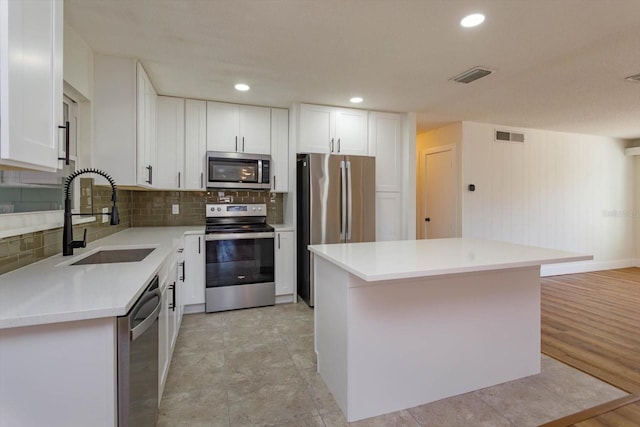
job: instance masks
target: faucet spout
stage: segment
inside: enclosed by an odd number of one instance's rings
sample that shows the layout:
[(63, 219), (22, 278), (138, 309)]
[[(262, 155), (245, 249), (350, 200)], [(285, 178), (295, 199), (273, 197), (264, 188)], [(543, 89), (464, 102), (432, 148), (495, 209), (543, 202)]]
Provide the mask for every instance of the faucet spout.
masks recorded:
[(92, 173), (100, 175), (106, 178), (110, 183), (112, 190), (112, 194), (111, 198), (113, 205), (110, 213), (105, 215), (110, 215), (110, 225), (116, 225), (120, 223), (118, 209), (116, 205), (117, 197), (117, 187), (114, 180), (106, 173), (98, 169), (90, 168), (86, 168), (73, 172), (65, 181), (64, 192), (65, 194), (64, 207), (63, 248), (63, 256), (73, 255), (73, 248), (86, 247), (86, 228), (84, 232), (83, 240), (73, 241), (72, 216), (77, 214), (72, 213), (71, 208), (70, 187), (71, 183), (77, 176), (88, 173)]

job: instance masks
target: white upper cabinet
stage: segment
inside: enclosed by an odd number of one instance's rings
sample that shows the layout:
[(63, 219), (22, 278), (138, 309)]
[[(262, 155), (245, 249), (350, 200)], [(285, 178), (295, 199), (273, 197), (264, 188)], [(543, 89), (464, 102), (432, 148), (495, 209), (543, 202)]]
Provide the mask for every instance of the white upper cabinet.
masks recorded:
[(186, 99), (185, 102), (185, 147), (184, 188), (188, 190), (193, 190), (204, 189), (204, 174), (205, 154), (207, 149), (206, 142), (207, 129), (206, 126), (206, 101)]
[(289, 162), (289, 129), (288, 110), (284, 109), (271, 108), (271, 192), (287, 192), (289, 188), (288, 182)]
[(135, 59), (97, 54), (94, 57), (94, 100), (93, 104), (94, 134), (92, 149), (93, 153), (93, 166), (103, 170), (111, 175), (119, 186), (138, 186), (149, 187), (153, 186), (154, 173), (157, 172), (156, 161), (156, 113), (157, 95), (144, 70)]
[(369, 115), (369, 146), (371, 150), (371, 154), (376, 156), (376, 191), (401, 191), (402, 163), (402, 118), (400, 114), (372, 112)]
[(306, 104), (301, 104), (300, 109), (298, 152), (305, 153), (321, 153), (363, 155), (369, 155), (367, 132), (367, 111)]
[(154, 186), (161, 189), (184, 189), (185, 185), (184, 177), (185, 159), (185, 99), (160, 96), (157, 99), (157, 126), (156, 157), (157, 171), (155, 171)]
[(257, 154), (270, 154), (270, 138), (271, 108), (232, 104), (209, 101), (207, 105), (207, 150), (229, 152), (237, 152)]
[(60, 148), (59, 139), (64, 138), (64, 132), (57, 127), (62, 126), (63, 42), (63, 0), (23, 1), (10, 1), (2, 0), (0, 6), (0, 164), (47, 171), (54, 171), (59, 167)]
[(157, 165), (156, 137), (157, 103), (157, 94), (148, 76), (140, 63), (137, 63), (137, 160), (137, 184), (145, 186), (156, 186), (156, 182), (154, 182), (154, 173), (158, 174)]

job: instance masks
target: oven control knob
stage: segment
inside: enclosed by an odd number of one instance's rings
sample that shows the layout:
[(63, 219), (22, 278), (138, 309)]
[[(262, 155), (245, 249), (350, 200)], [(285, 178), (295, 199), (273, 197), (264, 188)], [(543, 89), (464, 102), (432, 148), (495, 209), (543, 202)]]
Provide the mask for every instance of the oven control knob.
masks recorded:
[(218, 207), (217, 210), (218, 211), (220, 212), (221, 211), (221, 207)]

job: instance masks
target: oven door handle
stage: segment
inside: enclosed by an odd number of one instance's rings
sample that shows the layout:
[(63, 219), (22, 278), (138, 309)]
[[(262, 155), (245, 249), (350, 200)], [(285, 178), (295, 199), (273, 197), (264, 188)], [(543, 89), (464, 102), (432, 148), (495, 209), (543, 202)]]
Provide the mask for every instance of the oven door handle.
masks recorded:
[(254, 233), (210, 233), (205, 235), (205, 241), (228, 240), (241, 240), (252, 239), (275, 238), (275, 232), (256, 232)]

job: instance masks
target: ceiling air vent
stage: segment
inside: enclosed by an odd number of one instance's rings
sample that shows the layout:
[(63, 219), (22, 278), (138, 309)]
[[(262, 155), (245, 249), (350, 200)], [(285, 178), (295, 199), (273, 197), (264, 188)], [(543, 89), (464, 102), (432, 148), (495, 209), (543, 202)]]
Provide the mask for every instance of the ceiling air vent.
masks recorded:
[(486, 76), (492, 73), (493, 71), (485, 68), (479, 67), (475, 67), (462, 73), (450, 79), (450, 80), (461, 83), (470, 83), (481, 78)]
[(640, 73), (630, 76), (626, 77), (625, 80), (633, 82), (640, 82)]
[(499, 142), (506, 142), (523, 143), (525, 139), (524, 134), (512, 132), (496, 130), (495, 133), (495, 140)]

